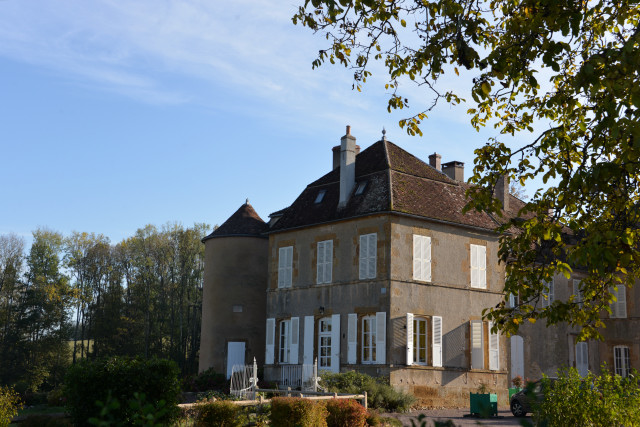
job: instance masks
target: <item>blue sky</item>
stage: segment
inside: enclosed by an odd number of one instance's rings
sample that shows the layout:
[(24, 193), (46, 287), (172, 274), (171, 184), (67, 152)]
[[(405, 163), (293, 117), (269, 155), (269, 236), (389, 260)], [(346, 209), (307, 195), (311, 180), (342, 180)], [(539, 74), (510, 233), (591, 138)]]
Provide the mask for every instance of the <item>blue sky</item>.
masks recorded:
[[(0, 0), (0, 181), (0, 234), (13, 233), (27, 237), (38, 227), (47, 227), (68, 235), (72, 230), (103, 233), (116, 243), (147, 224), (161, 225), (167, 222), (222, 224), (247, 198), (266, 221), (269, 213), (288, 206), (307, 184), (330, 170), (332, 146), (337, 145), (348, 123), (363, 150), (379, 139), (384, 126), (389, 139), (424, 160), (436, 150), (444, 161), (465, 161), (465, 176), (469, 177), (473, 164), (473, 149), (483, 144), (492, 131), (477, 133), (470, 126), (465, 107), (452, 108), (443, 104), (423, 125), (424, 137), (410, 137), (396, 125), (402, 114), (387, 114), (383, 71), (377, 67), (362, 93), (351, 90), (351, 71), (338, 66), (325, 66), (313, 71), (310, 66), (325, 39), (291, 23), (296, 3), (267, 0), (222, 2), (191, 0), (178, 1), (52, 0)], [(408, 86), (402, 88), (416, 107), (422, 96), (416, 87)], [(449, 81), (463, 89), (462, 81)]]

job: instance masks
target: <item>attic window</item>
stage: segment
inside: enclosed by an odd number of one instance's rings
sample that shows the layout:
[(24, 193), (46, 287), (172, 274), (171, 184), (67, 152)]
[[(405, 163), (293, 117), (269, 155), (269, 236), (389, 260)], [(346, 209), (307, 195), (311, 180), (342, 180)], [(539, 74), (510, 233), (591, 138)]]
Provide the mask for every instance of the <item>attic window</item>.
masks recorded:
[(355, 195), (361, 195), (364, 191), (367, 185), (367, 181), (361, 181), (363, 182), (359, 182), (355, 192)]
[(319, 191), (314, 203), (316, 204), (321, 203), (323, 199), (325, 194), (326, 194), (326, 189), (325, 191), (324, 189)]

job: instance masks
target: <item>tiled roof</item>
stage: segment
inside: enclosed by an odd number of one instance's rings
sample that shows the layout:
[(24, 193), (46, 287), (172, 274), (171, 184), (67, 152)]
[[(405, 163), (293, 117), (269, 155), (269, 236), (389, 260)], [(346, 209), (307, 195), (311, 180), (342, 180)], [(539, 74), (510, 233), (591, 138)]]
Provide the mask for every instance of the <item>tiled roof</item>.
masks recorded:
[(260, 217), (249, 203), (245, 203), (220, 226), (202, 240), (203, 242), (209, 239), (217, 237), (244, 236), (260, 236), (267, 231), (268, 226)]
[[(468, 185), (453, 180), (416, 157), (389, 141), (382, 140), (375, 143), (356, 156), (355, 189), (361, 181), (367, 181), (366, 188), (361, 195), (352, 194), (344, 208), (338, 210), (339, 190), (339, 167), (310, 184), (291, 205), (282, 212), (282, 217), (273, 226), (270, 231), (275, 231), (306, 226), (359, 216), (384, 212), (395, 212), (493, 230), (498, 224), (492, 217), (483, 212), (472, 211), (462, 214), (462, 210), (466, 203), (465, 191)], [(326, 190), (323, 200), (319, 203), (314, 203), (320, 190)]]

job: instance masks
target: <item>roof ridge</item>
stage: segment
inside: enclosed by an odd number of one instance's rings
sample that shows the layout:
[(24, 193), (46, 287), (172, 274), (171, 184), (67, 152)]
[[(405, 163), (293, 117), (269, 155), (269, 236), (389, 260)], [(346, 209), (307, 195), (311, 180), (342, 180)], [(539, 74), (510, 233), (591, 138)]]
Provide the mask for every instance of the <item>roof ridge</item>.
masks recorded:
[(435, 182), (440, 182), (445, 184), (457, 186), (461, 186), (461, 183), (450, 178), (446, 175), (444, 173), (443, 175), (448, 177), (450, 181), (442, 181), (436, 180), (432, 178), (414, 174), (408, 173), (398, 169), (394, 169), (390, 168), (389, 169), (401, 174), (414, 177), (416, 178), (428, 180)]

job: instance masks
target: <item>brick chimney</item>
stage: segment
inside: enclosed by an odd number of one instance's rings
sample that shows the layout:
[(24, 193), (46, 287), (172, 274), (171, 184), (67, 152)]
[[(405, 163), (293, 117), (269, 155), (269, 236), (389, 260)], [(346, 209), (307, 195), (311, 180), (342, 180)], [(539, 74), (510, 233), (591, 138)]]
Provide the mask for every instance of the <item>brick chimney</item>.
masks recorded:
[(341, 138), (340, 153), (340, 191), (338, 208), (342, 208), (346, 205), (355, 184), (355, 168), (356, 146), (356, 138), (350, 134), (350, 126), (346, 126), (346, 134)]
[[(334, 146), (332, 149), (333, 157), (333, 165), (332, 170), (339, 168), (340, 164), (340, 159), (341, 147), (339, 144), (338, 146)], [(360, 153), (361, 149), (360, 145), (356, 145), (355, 148), (355, 152), (356, 156)]]
[(442, 165), (442, 172), (450, 178), (456, 181), (464, 182), (464, 163), (457, 161), (452, 161), (446, 163)]
[(504, 212), (509, 210), (509, 179), (506, 174), (500, 176), (497, 181), (494, 193), (496, 198), (499, 199), (502, 204)]
[(439, 171), (441, 171), (441, 155), (435, 153), (429, 156), (429, 164), (434, 168)]

